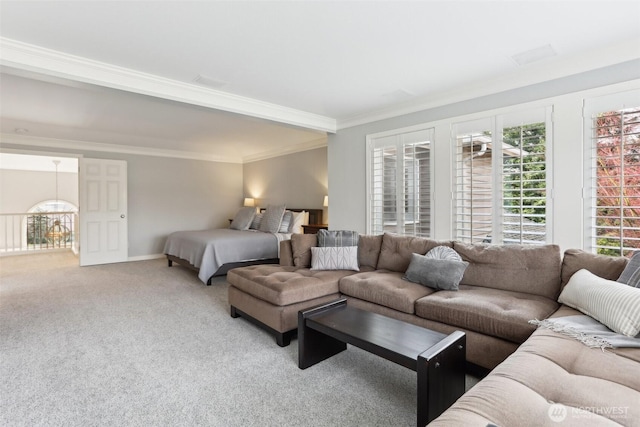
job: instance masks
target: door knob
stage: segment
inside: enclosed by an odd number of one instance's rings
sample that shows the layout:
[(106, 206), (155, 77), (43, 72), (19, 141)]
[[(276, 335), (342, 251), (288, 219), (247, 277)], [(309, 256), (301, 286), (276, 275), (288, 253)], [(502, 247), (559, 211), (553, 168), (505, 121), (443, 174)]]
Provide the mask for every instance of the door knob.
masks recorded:
[(119, 216), (124, 219), (126, 217), (124, 216), (126, 215), (122, 214)]

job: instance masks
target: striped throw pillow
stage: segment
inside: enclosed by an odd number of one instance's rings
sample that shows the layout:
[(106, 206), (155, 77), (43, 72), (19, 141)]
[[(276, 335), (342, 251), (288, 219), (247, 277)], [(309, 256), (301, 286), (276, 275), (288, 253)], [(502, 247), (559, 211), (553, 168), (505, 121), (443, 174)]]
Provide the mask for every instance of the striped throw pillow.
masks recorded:
[(317, 234), (319, 247), (335, 247), (358, 246), (358, 241), (359, 235), (357, 231), (339, 230), (328, 230), (320, 229)]
[(425, 254), (425, 258), (444, 260), (458, 261), (462, 261), (461, 257), (453, 248), (446, 246), (441, 245), (433, 248)]
[(631, 287), (621, 283), (601, 278), (585, 269), (581, 269), (573, 275), (558, 298), (559, 302), (576, 309), (600, 322), (615, 332), (628, 336), (634, 337), (640, 333), (640, 289)]
[(618, 282), (623, 283), (636, 288), (640, 288), (640, 251), (635, 251), (631, 257), (625, 268), (617, 280)]

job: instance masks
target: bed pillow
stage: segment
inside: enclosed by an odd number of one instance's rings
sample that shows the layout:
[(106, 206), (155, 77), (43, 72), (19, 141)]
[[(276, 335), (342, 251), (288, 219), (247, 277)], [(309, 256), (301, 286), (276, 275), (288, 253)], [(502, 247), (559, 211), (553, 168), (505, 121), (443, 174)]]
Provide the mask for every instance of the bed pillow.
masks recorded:
[(440, 290), (448, 290), (457, 291), (465, 271), (469, 264), (468, 262), (449, 259), (439, 259), (413, 253), (410, 263), (404, 275), (403, 279), (435, 289)]
[(285, 211), (285, 205), (281, 205), (277, 206), (273, 205), (269, 205), (266, 209), (263, 216), (259, 229), (259, 231), (274, 233), (277, 233), (279, 230), (283, 215)]
[(623, 283), (636, 288), (640, 288), (640, 250), (634, 252), (622, 273), (617, 280), (617, 282)]
[(311, 247), (311, 270), (348, 270), (359, 271), (358, 260), (358, 246), (341, 246), (339, 247)]
[(260, 213), (256, 213), (254, 217), (250, 226), (250, 230), (251, 229), (259, 230), (262, 219), (264, 214), (261, 211)]
[(581, 269), (573, 275), (559, 296), (558, 301), (583, 313), (597, 320), (615, 332), (628, 336), (634, 337), (640, 333), (640, 290), (618, 282), (602, 278), (585, 269)]
[(291, 211), (286, 211), (283, 215), (279, 230), (277, 231), (280, 233), (289, 233), (290, 226), (293, 220), (293, 216)]
[(255, 216), (255, 212), (256, 212), (254, 207), (244, 207), (239, 210), (234, 217), (229, 228), (237, 230), (247, 230), (250, 226)]
[(359, 233), (355, 231), (341, 230), (329, 230), (321, 229), (317, 231), (318, 241), (318, 247), (337, 247), (358, 246)]
[(292, 212), (293, 219), (290, 226), (289, 231), (289, 233), (296, 233), (300, 234), (303, 233), (302, 225), (304, 225), (305, 217), (308, 213), (309, 212), (302, 211), (300, 212)]

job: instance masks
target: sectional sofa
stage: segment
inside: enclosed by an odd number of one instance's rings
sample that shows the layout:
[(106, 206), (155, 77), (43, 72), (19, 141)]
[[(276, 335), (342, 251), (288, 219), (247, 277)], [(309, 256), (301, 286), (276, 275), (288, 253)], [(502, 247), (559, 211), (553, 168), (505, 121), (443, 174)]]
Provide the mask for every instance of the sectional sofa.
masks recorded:
[[(257, 265), (232, 270), (228, 273), (230, 314), (234, 317), (242, 316), (273, 333), (279, 345), (287, 345), (297, 328), (297, 312), (344, 296), (350, 305), (446, 333), (461, 330), (467, 334), (467, 361), (470, 369), (490, 374), (436, 420), (433, 425), (553, 425), (565, 412), (563, 421), (582, 425), (611, 422), (623, 425), (638, 425), (640, 418), (640, 349), (594, 350), (573, 339), (545, 329), (537, 329), (528, 321), (577, 314), (575, 310), (558, 303), (558, 296), (575, 272), (585, 269), (604, 279), (615, 280), (627, 264), (626, 258), (593, 255), (579, 250), (566, 250), (563, 257), (557, 245), (471, 245), (454, 241), (443, 241), (387, 234), (377, 236), (360, 235), (357, 250), (358, 270), (311, 270), (311, 248), (317, 245), (316, 235), (293, 235), (291, 240), (280, 243), (280, 265)], [(456, 290), (437, 290), (403, 279), (414, 253), (425, 254), (437, 246), (453, 248), (468, 265)], [(567, 408), (582, 408), (586, 413), (567, 413)]]
[[(311, 247), (317, 244), (316, 235), (292, 235), (292, 240), (282, 242), (280, 253), (280, 265), (261, 265), (231, 270), (227, 276), (229, 284), (229, 300), (232, 316), (241, 315), (246, 318), (258, 321), (275, 334), (279, 344), (285, 345), (297, 329), (297, 311), (344, 296), (350, 305), (392, 317), (447, 334), (459, 329), (467, 333), (467, 360), (475, 366), (491, 370), (524, 342), (535, 329), (527, 320), (546, 318), (558, 309), (557, 297), (560, 292), (561, 278), (561, 254), (558, 246), (476, 246), (455, 242), (386, 234), (376, 236), (361, 235), (358, 242), (358, 257), (359, 271), (343, 270), (311, 270)], [(402, 279), (414, 253), (423, 254), (437, 246), (446, 246), (455, 249), (469, 265), (457, 291), (440, 291)]]

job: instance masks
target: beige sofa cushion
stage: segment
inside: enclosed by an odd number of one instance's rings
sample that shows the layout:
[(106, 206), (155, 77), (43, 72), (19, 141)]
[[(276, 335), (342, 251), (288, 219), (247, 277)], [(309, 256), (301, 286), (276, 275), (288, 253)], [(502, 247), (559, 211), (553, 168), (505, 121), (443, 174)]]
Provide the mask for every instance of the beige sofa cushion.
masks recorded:
[(370, 267), (376, 270), (381, 247), (383, 235), (360, 235), (358, 245), (358, 259), (360, 267)]
[[(430, 427), (451, 426), (486, 426), (489, 422), (499, 426), (535, 425), (542, 426), (570, 426), (637, 425), (640, 418), (640, 375), (635, 375), (640, 369), (640, 349), (619, 349), (603, 351), (585, 346), (576, 340), (544, 329), (539, 329), (512, 355), (499, 365), (485, 378), (466, 393), (451, 407), (429, 425)], [(557, 316), (581, 314), (575, 310), (561, 308)], [(558, 419), (552, 420), (550, 413)]]
[(416, 301), (416, 314), (420, 317), (477, 332), (518, 343), (524, 342), (531, 334), (536, 327), (527, 323), (532, 319), (544, 319), (550, 316), (559, 306), (556, 301), (543, 297), (524, 293), (500, 290), (475, 286), (461, 285), (459, 291), (439, 291)]
[(560, 292), (561, 272), (561, 253), (558, 245), (545, 245), (541, 246), (529, 245), (493, 245), (477, 244), (473, 245), (455, 241), (453, 245), (454, 250), (460, 254), (463, 260), (470, 263), (462, 279), (461, 284), (466, 285), (472, 285), (538, 295), (556, 300)]
[(397, 310), (402, 312), (411, 314), (415, 313), (415, 302), (419, 299), (434, 292), (434, 290), (418, 284), (407, 281), (402, 279), (403, 273), (380, 270), (358, 273), (341, 279), (339, 287), (341, 293), (345, 295), (357, 298)]
[(311, 271), (310, 269), (275, 265), (256, 265), (230, 270), (227, 276), (227, 281), (233, 286), (248, 294), (277, 306), (283, 306), (309, 300), (338, 292), (338, 282), (341, 278), (354, 273), (353, 271), (340, 270), (322, 271)]
[(291, 240), (282, 240), (279, 245), (280, 246), (279, 253), (279, 265), (284, 266), (294, 266), (293, 259), (293, 255), (292, 251)]
[(581, 269), (586, 269), (596, 275), (608, 280), (617, 280), (627, 264), (628, 260), (626, 257), (618, 257), (595, 254), (578, 249), (569, 249), (564, 252), (561, 274), (562, 287), (566, 286), (572, 275)]
[(388, 233), (384, 233), (382, 240), (380, 252), (377, 264), (378, 269), (405, 273), (410, 263), (412, 253), (423, 255), (434, 247), (442, 245), (452, 247), (452, 242), (448, 241), (437, 241), (424, 238), (408, 236), (402, 236)]
[(317, 236), (314, 234), (291, 234), (291, 242), (293, 262), (294, 266), (299, 267), (307, 268), (311, 266), (311, 247), (317, 246)]

